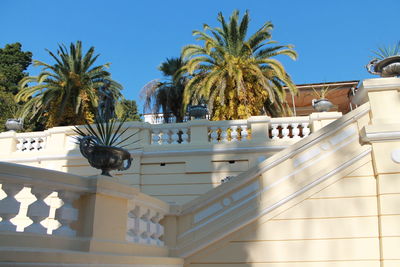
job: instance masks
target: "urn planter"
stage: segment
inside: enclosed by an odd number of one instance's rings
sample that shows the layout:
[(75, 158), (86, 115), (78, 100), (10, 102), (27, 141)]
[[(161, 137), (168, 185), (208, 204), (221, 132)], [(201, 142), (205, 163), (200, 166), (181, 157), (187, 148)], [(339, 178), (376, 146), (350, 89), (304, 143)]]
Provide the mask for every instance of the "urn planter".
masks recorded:
[(380, 60), (378, 59), (374, 59), (369, 62), (366, 67), (368, 72), (372, 74), (379, 75), (382, 77), (395, 77), (400, 76), (400, 55), (396, 55), (394, 56), (387, 57), (385, 58)]
[(102, 175), (111, 176), (109, 172), (113, 170), (117, 170), (121, 171), (129, 169), (131, 165), (132, 159), (130, 153), (126, 150), (120, 147), (108, 146), (98, 144), (96, 138), (92, 136), (87, 136), (80, 139), (79, 147), (82, 154), (88, 161), (91, 166), (97, 169), (102, 169)]
[(312, 106), (316, 111), (321, 112), (326, 112), (330, 110), (333, 106), (333, 105), (329, 100), (325, 98), (320, 98), (322, 99), (313, 99), (312, 102)]
[(206, 105), (195, 105), (193, 106), (189, 106), (188, 109), (188, 113), (190, 117), (194, 117), (194, 119), (205, 119), (207, 114), (208, 114), (208, 110)]
[(7, 130), (11, 131), (15, 131), (22, 130), (23, 128), (23, 119), (7, 119), (7, 120), (5, 124)]

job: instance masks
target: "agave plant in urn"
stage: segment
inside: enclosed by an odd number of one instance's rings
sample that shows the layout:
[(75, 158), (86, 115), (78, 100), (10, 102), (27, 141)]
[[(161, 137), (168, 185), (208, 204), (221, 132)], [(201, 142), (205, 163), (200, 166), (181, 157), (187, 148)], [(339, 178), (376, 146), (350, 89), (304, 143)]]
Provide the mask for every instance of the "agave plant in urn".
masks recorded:
[(130, 153), (123, 148), (135, 143), (139, 140), (126, 144), (127, 141), (137, 134), (137, 131), (131, 134), (126, 135), (128, 128), (123, 129), (124, 119), (118, 122), (115, 118), (109, 119), (102, 119), (101, 117), (96, 119), (95, 123), (91, 125), (92, 124), (87, 123), (82, 127), (75, 126), (74, 130), (78, 135), (77, 139), (81, 153), (88, 161), (92, 167), (102, 170), (102, 175), (111, 176), (110, 171), (115, 170), (123, 171), (130, 168), (132, 161)]
[(312, 88), (314, 92), (313, 93), (316, 98), (317, 96), (317, 99), (312, 99), (312, 107), (318, 112), (326, 112), (330, 110), (334, 105), (327, 99), (327, 95), (332, 91), (330, 91), (331, 89), (327, 86), (318, 90), (314, 88)]
[(372, 74), (379, 75), (382, 77), (396, 77), (400, 76), (400, 40), (396, 45), (383, 47), (378, 48), (378, 50), (374, 51), (375, 56), (366, 66), (367, 71)]

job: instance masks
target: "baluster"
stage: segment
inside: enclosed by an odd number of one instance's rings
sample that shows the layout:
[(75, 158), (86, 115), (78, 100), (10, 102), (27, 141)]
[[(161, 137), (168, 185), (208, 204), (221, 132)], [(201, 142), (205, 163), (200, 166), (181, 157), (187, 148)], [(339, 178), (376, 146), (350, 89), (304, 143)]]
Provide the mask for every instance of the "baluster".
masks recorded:
[(16, 146), (18, 152), (22, 152), (24, 147), (23, 140), (24, 139), (20, 138), (19, 137), (18, 142)]
[(218, 127), (210, 127), (211, 134), (210, 135), (210, 139), (211, 143), (218, 143)]
[(41, 137), (39, 137), (38, 140), (38, 150), (43, 150), (44, 148), (45, 142), (45, 138)]
[(247, 125), (241, 125), (241, 140), (242, 142), (246, 142), (248, 137), (248, 132)]
[(158, 144), (159, 146), (160, 142), (160, 130), (158, 129), (153, 129), (152, 134), (152, 144)]
[(151, 219), (151, 239), (152, 244), (160, 246), (164, 246), (164, 242), (160, 239), (163, 235), (164, 233), (164, 227), (158, 222), (164, 217), (159, 213), (157, 212)]
[(238, 126), (232, 126), (230, 127), (231, 131), (231, 142), (237, 142), (238, 140)]
[(40, 138), (36, 137), (34, 139), (33, 137), (32, 146), (32, 150), (40, 150)]
[(289, 136), (290, 132), (289, 127), (288, 129), (289, 124), (285, 123), (283, 123), (282, 125), (281, 123), (282, 129), (282, 139), (287, 139), (291, 138)]
[(172, 129), (171, 132), (172, 132), (171, 137), (172, 144), (179, 144), (179, 129)]
[(300, 139), (300, 129), (298, 128), (299, 124), (300, 123), (294, 123), (296, 122), (292, 123), (291, 122), (292, 131), (292, 135), (293, 137), (291, 138), (296, 139)]
[(150, 229), (150, 213), (151, 213), (150, 209), (140, 207), (142, 208), (140, 209), (144, 209), (145, 212), (144, 212), (139, 221), (139, 226), (141, 241), (141, 243), (148, 244), (150, 244), (150, 238), (151, 234)]
[(25, 232), (35, 233), (42, 234), (46, 234), (47, 230), (40, 222), (47, 218), (50, 212), (50, 207), (45, 203), (44, 199), (52, 193), (52, 190), (44, 188), (40, 188), (35, 186), (31, 188), (31, 193), (36, 197), (36, 201), (30, 205), (29, 205), (27, 213), (27, 217), (29, 217), (33, 222), (32, 224), (25, 228)]
[(44, 137), (42, 138), (41, 139), (41, 149), (45, 149), (46, 148), (47, 138), (48, 137)]
[(274, 140), (279, 139), (279, 128), (278, 130), (279, 125), (277, 124), (272, 124), (272, 128), (271, 133), (273, 141)]
[(221, 130), (221, 142), (228, 142), (228, 127), (222, 127), (220, 128)]
[(164, 129), (162, 130), (161, 131), (161, 144), (170, 144), (171, 141), (170, 140), (169, 129)]
[(16, 225), (12, 224), (11, 219), (18, 215), (21, 203), (16, 200), (15, 196), (18, 192), (22, 190), (23, 186), (24, 185), (6, 183), (2, 182), (2, 190), (8, 195), (0, 201), (0, 217), (3, 219), (0, 223), (0, 231), (7, 231), (16, 232)]
[(28, 140), (26, 138), (22, 138), (22, 149), (21, 150), (22, 152), (27, 151), (28, 147)]
[(183, 128), (183, 127), (179, 129), (182, 132), (181, 137), (181, 144), (188, 144), (189, 142), (189, 129), (186, 127)]
[(141, 211), (140, 207), (136, 205), (128, 214), (128, 223), (127, 240), (132, 242), (139, 243), (141, 238), (140, 235), (141, 235), (140, 226), (140, 217), (143, 215), (139, 213)]
[(53, 232), (55, 235), (72, 236), (76, 236), (76, 231), (71, 229), (70, 224), (78, 219), (78, 210), (72, 206), (74, 200), (79, 199), (79, 193), (75, 192), (67, 191), (60, 191), (57, 196), (65, 203), (61, 207), (57, 209), (55, 215), (55, 219), (58, 220), (61, 226)]
[(33, 145), (34, 139), (29, 137), (28, 139), (27, 137), (27, 142), (26, 147), (27, 149), (25, 150), (30, 151), (33, 149)]
[(302, 132), (303, 138), (309, 135), (311, 131), (309, 127), (309, 123), (307, 122), (301, 124), (302, 130)]

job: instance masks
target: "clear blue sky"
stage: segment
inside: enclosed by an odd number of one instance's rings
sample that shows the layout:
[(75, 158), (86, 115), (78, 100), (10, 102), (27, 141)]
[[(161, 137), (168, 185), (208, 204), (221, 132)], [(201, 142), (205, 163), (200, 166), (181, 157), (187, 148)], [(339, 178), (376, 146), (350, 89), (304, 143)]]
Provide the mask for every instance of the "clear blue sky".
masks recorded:
[[(230, 0), (177, 1), (171, 0), (138, 1), (118, 0), (66, 0), (62, 1), (48, 0), (1, 0), (0, 5), (0, 48), (8, 43), (21, 42), (24, 50), (32, 51), (34, 59), (52, 63), (44, 48), (55, 51), (59, 43), (67, 44), (81, 39), (85, 48), (95, 46), (96, 52), (101, 54), (98, 63), (112, 62), (110, 70), (114, 78), (124, 86), (125, 98), (137, 100), (140, 105), (138, 94), (140, 90), (147, 82), (160, 76), (157, 66), (168, 57), (178, 56), (183, 46), (194, 42), (192, 30), (201, 29), (204, 22), (212, 26), (219, 26), (215, 18), (220, 10), (227, 18), (235, 8), (243, 12), (248, 9), (251, 17), (250, 34), (267, 21), (271, 21), (275, 25), (272, 38), (282, 44), (293, 44), (300, 57), (296, 62), (284, 58), (280, 58), (296, 84), (306, 83), (338, 81), (370, 78), (364, 67), (372, 56), (371, 51), (379, 46), (396, 43), (400, 38), (399, 16), (400, 0), (306, 1)], [(30, 67), (29, 72), (36, 75), (37, 71)]]

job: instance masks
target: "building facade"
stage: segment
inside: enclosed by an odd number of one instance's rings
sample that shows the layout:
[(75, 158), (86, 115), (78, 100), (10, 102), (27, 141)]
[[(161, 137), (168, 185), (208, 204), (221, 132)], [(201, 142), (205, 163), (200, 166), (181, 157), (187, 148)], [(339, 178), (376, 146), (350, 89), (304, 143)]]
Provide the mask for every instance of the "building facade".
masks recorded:
[(155, 125), (134, 122), (127, 124), (129, 132), (136, 131), (139, 142), (128, 148), (135, 162), (128, 171), (113, 173), (114, 178), (101, 176), (84, 161), (73, 141), (74, 132), (68, 127), (59, 127), (36, 133), (22, 133), (8, 132), (0, 134), (0, 180), (2, 187), (0, 198), (0, 266), (147, 266), (236, 267), (349, 266), (399, 266), (400, 262), (400, 118), (399, 77), (363, 80), (352, 100), (355, 108), (343, 116), (340, 112), (313, 113), (307, 116), (283, 118), (253, 117), (247, 120), (214, 122), (205, 120), (197, 120), (179, 124)]

